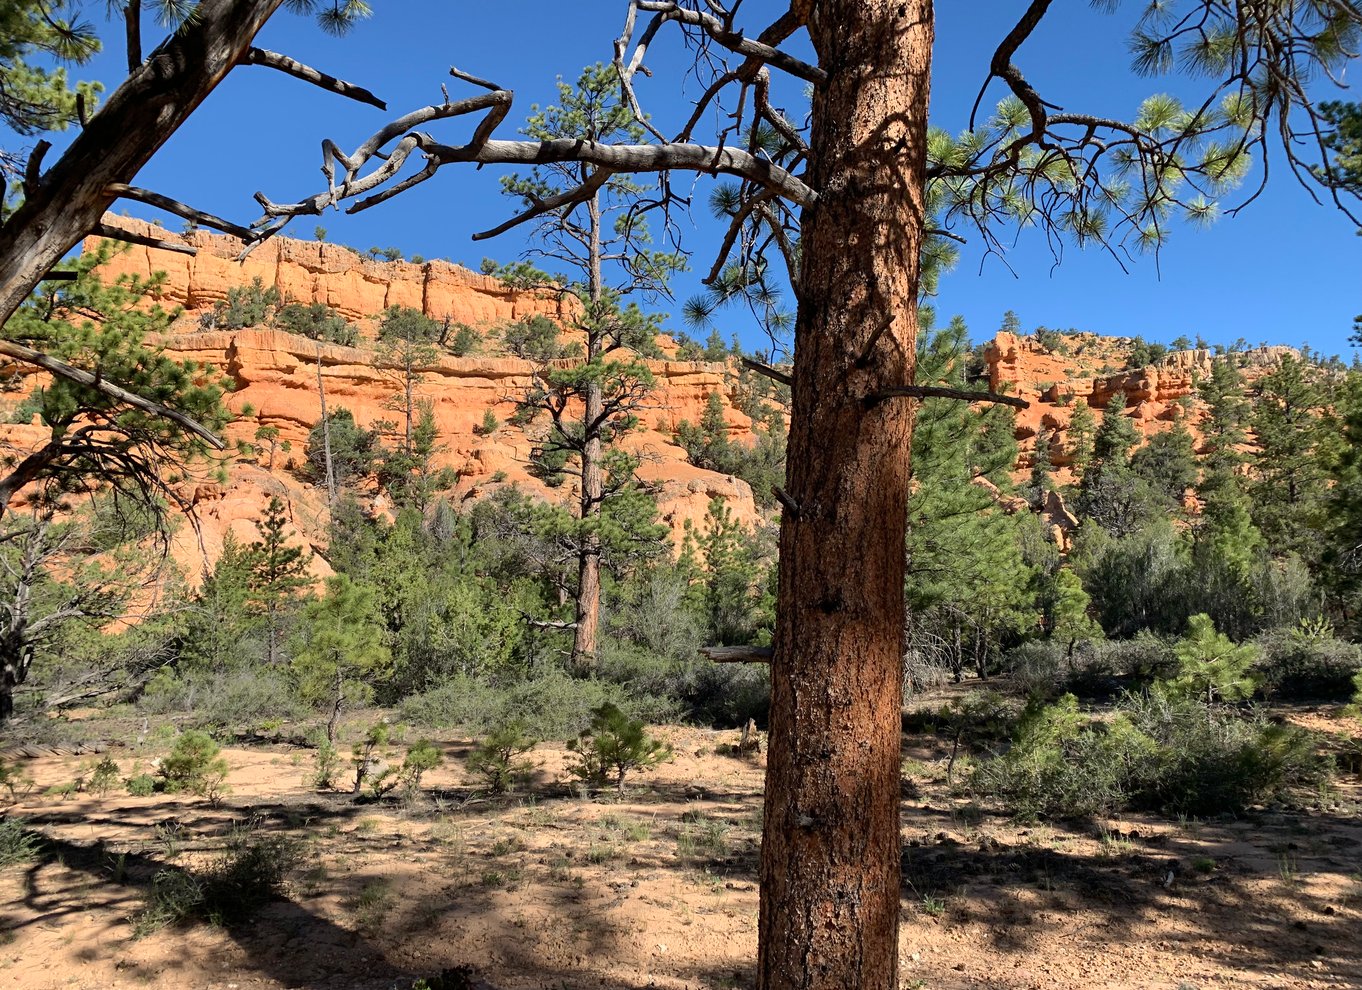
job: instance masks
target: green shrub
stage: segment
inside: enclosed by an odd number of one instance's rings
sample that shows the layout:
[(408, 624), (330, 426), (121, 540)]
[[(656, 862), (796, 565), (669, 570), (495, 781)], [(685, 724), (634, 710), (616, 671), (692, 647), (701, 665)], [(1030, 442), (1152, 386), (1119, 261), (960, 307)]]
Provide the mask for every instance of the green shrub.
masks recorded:
[(1030, 705), (1006, 754), (979, 763), (972, 784), (982, 793), (998, 798), (1021, 817), (1078, 817), (1132, 810), (1151, 810), (1199, 816), (1241, 812), (1252, 805), (1283, 798), (1293, 788), (1317, 788), (1330, 780), (1330, 764), (1318, 754), (1315, 739), (1303, 730), (1272, 723), (1256, 712), (1247, 714), (1156, 687), (1143, 694), (1127, 696), (1111, 718), (1096, 721), (1079, 711), (1075, 697), (1066, 695), (1053, 705)]
[(559, 342), (560, 330), (554, 322), (543, 316), (532, 316), (525, 319), (507, 324), (501, 328), (500, 334), (505, 347), (516, 357), (534, 361), (544, 362), (567, 356), (567, 349)]
[(22, 818), (7, 818), (0, 819), (0, 869), (6, 869), (16, 864), (32, 860), (36, 855), (41, 843), (41, 837), (27, 827), (27, 821)]
[(419, 791), (423, 775), (439, 766), (443, 761), (443, 754), (431, 741), (422, 739), (409, 747), (398, 774), (402, 786), (411, 794)]
[(304, 304), (295, 302), (286, 304), (277, 310), (274, 319), (275, 326), (286, 332), (301, 335), (313, 340), (353, 347), (359, 342), (359, 330), (347, 321), (334, 309), (321, 303)]
[(1319, 754), (1315, 736), (1294, 726), (1273, 723), (1258, 710), (1244, 715), (1232, 709), (1179, 698), (1157, 689), (1128, 699), (1123, 706), (1136, 726), (1159, 744), (1157, 762), (1145, 782), (1144, 789), (1133, 797), (1132, 807), (1198, 816), (1241, 812), (1250, 806), (1282, 799), (1293, 789), (1315, 789), (1329, 782), (1331, 770), (1328, 760)]
[(620, 685), (596, 679), (579, 679), (555, 670), (527, 680), (503, 686), (484, 679), (459, 675), (437, 688), (405, 699), (400, 709), (403, 720), (428, 728), (460, 728), (477, 735), (485, 734), (513, 720), (520, 720), (526, 732), (541, 738), (563, 737), (575, 732), (590, 720), (592, 712), (608, 701), (638, 717), (660, 722), (676, 716), (681, 709), (672, 699), (635, 695)]
[(362, 742), (353, 744), (351, 762), (355, 772), (352, 793), (359, 794), (366, 783), (380, 788), (390, 775), (390, 769), (376, 754), (383, 747), (387, 745), (389, 728), (386, 722), (378, 722), (369, 728)]
[(121, 771), (119, 765), (110, 758), (106, 756), (91, 768), (87, 781), (87, 786), (90, 791), (102, 796), (106, 794), (118, 785), (121, 778)]
[(260, 277), (255, 277), (250, 285), (229, 287), (225, 300), (214, 304), (213, 309), (203, 314), (199, 321), (205, 330), (219, 329), (234, 330), (267, 325), (273, 310), (279, 305), (281, 298), (278, 289), (272, 286), (266, 287)]
[(341, 761), (338, 751), (330, 742), (322, 739), (314, 755), (314, 771), (311, 778), (313, 786), (320, 790), (328, 790), (334, 788)]
[(170, 925), (199, 920), (221, 925), (236, 925), (248, 920), (265, 904), (282, 896), (289, 875), (305, 859), (302, 844), (294, 838), (280, 835), (262, 835), (252, 823), (232, 828), (222, 855), (201, 870), (166, 869), (155, 875), (147, 905), (134, 920), (134, 937), (140, 937)]
[(571, 773), (592, 788), (603, 788), (613, 774), (617, 792), (623, 795), (627, 774), (632, 771), (646, 771), (672, 758), (672, 747), (647, 735), (642, 721), (632, 721), (612, 703), (606, 703), (594, 711), (590, 726), (566, 744), (577, 755), (578, 763), (569, 768)]
[(1107, 723), (1095, 722), (1079, 711), (1076, 697), (1067, 694), (1052, 705), (1030, 704), (1020, 720), (1012, 747), (1002, 756), (978, 764), (973, 783), (976, 789), (1000, 799), (1019, 817), (1080, 817), (1112, 812), (1125, 806), (1142, 785), (1142, 777), (1158, 747), (1121, 715)]
[(524, 732), (523, 724), (513, 721), (489, 734), (467, 758), (466, 765), (469, 771), (482, 777), (486, 782), (489, 791), (495, 794), (505, 793), (529, 775), (537, 765), (531, 760), (518, 758), (536, 746), (538, 740)]
[(144, 797), (152, 795), (156, 792), (156, 778), (149, 774), (144, 773), (127, 778), (125, 782), (128, 793), (133, 796)]
[(187, 716), (182, 721), (192, 728), (211, 730), (254, 728), (273, 720), (292, 721), (304, 714), (293, 686), (280, 671), (243, 668), (221, 673), (191, 670), (179, 675), (158, 676), (138, 701), (138, 708), (147, 715), (172, 714)]
[(448, 344), (449, 349), (454, 356), (459, 357), (475, 354), (480, 350), (482, 342), (482, 336), (473, 328), (464, 324), (459, 324)]
[(227, 762), (219, 756), (220, 747), (207, 733), (200, 730), (187, 730), (177, 738), (170, 753), (162, 760), (160, 768), (164, 788), (168, 793), (189, 792), (202, 796), (215, 797), (220, 795), (228, 770)]
[(1261, 654), (1253, 669), (1264, 694), (1273, 698), (1345, 700), (1351, 696), (1355, 677), (1362, 676), (1362, 647), (1327, 634), (1318, 636), (1303, 635), (1300, 629), (1276, 629), (1263, 634), (1257, 641)]
[(1175, 647), (1174, 652), (1179, 662), (1178, 674), (1167, 684), (1167, 690), (1174, 696), (1204, 698), (1208, 704), (1216, 700), (1237, 701), (1251, 697), (1257, 686), (1250, 670), (1259, 658), (1259, 649), (1252, 644), (1236, 644), (1228, 637), (1218, 632), (1211, 618), (1203, 613), (1190, 617), (1187, 632)]
[(15, 762), (6, 759), (0, 755), (0, 785), (7, 793), (11, 801), (15, 801), (21, 796), (31, 791), (34, 785), (33, 779)]

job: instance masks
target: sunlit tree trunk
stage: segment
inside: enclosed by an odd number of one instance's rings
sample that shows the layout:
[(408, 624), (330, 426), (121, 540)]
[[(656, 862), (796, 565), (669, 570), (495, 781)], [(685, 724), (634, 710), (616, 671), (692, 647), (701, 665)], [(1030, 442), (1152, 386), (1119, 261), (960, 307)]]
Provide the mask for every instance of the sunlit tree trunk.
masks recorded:
[(808, 29), (829, 82), (814, 94), (810, 180), (821, 198), (804, 213), (787, 490), (797, 509), (783, 512), (762, 856), (759, 985), (764, 990), (804, 988), (897, 990), (897, 937), (900, 900), (899, 827), (900, 731), (905, 543), (912, 411), (907, 400), (866, 401), (876, 390), (913, 381), (932, 29), (932, 4), (926, 0), (831, 0), (814, 4)]

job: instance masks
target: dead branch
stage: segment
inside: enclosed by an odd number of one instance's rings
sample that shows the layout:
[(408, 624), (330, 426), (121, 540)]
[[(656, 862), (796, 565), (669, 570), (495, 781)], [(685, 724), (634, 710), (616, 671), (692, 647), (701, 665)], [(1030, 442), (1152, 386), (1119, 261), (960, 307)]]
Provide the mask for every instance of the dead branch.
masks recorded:
[(773, 651), (772, 647), (731, 646), (733, 647), (704, 647), (699, 650), (700, 655), (716, 663), (770, 663), (773, 656)]
[(149, 235), (128, 231), (107, 223), (98, 223), (91, 232), (92, 235), (100, 237), (176, 253), (186, 254), (192, 256), (197, 254), (197, 248), (184, 243), (169, 241)]
[(250, 47), (243, 58), (243, 64), (267, 66), (326, 90), (382, 110), (387, 110), (387, 104), (367, 89), (322, 72), (289, 57), (272, 51)]
[(868, 407), (872, 407), (890, 398), (905, 397), (922, 399), (927, 398), (946, 398), (969, 402), (982, 402), (1007, 405), (1020, 409), (1029, 408), (1029, 402), (1020, 398), (989, 391), (977, 391), (937, 386), (906, 385), (888, 388), (869, 394), (864, 401)]
[(181, 202), (155, 192), (121, 183), (111, 183), (107, 188), (107, 192), (120, 198), (130, 199), (151, 205), (196, 224), (218, 230), (248, 242), (256, 238), (257, 234), (248, 228), (213, 215), (193, 208)]

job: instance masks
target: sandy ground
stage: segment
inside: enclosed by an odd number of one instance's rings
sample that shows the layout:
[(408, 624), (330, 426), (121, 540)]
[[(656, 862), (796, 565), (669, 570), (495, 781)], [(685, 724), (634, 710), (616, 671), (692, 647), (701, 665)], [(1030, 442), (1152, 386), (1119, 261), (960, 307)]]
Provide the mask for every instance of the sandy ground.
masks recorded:
[[(522, 794), (502, 800), (480, 796), (461, 767), (467, 740), (442, 740), (446, 763), (425, 778), (426, 796), (417, 803), (356, 804), (347, 794), (317, 793), (307, 784), (311, 752), (282, 744), (226, 749), (231, 792), (217, 808), (200, 797), (77, 794), (42, 796), (42, 790), (70, 782), (93, 757), (49, 757), (23, 761), (37, 787), (10, 809), (47, 838), (40, 856), (0, 873), (0, 988), (409, 989), (413, 980), (465, 965), (496, 988), (721, 988), (753, 985), (763, 761), (726, 754), (738, 733), (661, 728), (676, 748), (676, 760), (632, 782), (625, 797), (585, 798), (568, 786), (562, 746), (540, 745), (536, 778)], [(1259, 812), (1234, 822), (1175, 822), (1136, 818), (1072, 825), (1017, 825), (950, 795), (944, 783), (945, 744), (908, 745), (903, 824), (902, 987), (1021, 990), (1362, 987), (1362, 824), (1353, 811)], [(132, 924), (158, 871), (213, 858), (235, 823), (302, 837), (309, 853), (282, 899), (236, 929), (198, 923), (134, 938)], [(109, 750), (126, 774), (164, 751), (163, 743)], [(1357, 808), (1359, 786), (1347, 782), (1333, 808)], [(1325, 727), (1342, 728), (1330, 715), (1306, 715)]]

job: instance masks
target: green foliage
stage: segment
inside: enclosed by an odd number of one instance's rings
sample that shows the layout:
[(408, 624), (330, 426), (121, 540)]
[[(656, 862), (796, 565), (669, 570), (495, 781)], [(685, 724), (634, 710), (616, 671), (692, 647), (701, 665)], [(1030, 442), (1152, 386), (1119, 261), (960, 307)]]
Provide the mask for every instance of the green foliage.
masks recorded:
[(443, 754), (431, 741), (422, 739), (409, 747), (397, 775), (401, 785), (410, 795), (419, 791), (424, 774), (440, 766), (443, 761)]
[(1253, 462), (1256, 481), (1250, 489), (1253, 522), (1275, 552), (1295, 551), (1311, 557), (1318, 552), (1318, 534), (1326, 491), (1324, 464), (1316, 451), (1325, 439), (1319, 410), (1323, 400), (1315, 380), (1315, 370), (1305, 362), (1287, 354), (1277, 369), (1255, 382), (1251, 422), (1258, 450)]
[(489, 791), (494, 794), (501, 794), (513, 789), (517, 783), (523, 782), (538, 765), (532, 760), (519, 758), (534, 748), (538, 740), (526, 732), (522, 723), (513, 721), (493, 731), (477, 745), (465, 762), (469, 771), (483, 778)]
[(1362, 672), (1362, 646), (1336, 637), (1328, 626), (1314, 633), (1309, 632), (1309, 624), (1303, 622), (1293, 629), (1277, 628), (1266, 632), (1255, 641), (1261, 653), (1251, 673), (1265, 696), (1276, 699), (1349, 700), (1357, 676)]
[(329, 790), (335, 788), (336, 778), (340, 769), (341, 760), (337, 748), (330, 742), (324, 740), (319, 744), (314, 757), (314, 772), (312, 778), (312, 784), (319, 790)]
[(170, 793), (188, 792), (211, 797), (220, 794), (228, 771), (226, 760), (220, 756), (220, 747), (207, 733), (199, 730), (188, 730), (177, 737), (170, 753), (162, 759), (159, 771), (165, 790)]
[(697, 592), (712, 645), (767, 644), (774, 624), (775, 599), (771, 586), (774, 567), (773, 548), (763, 546), (755, 533), (735, 520), (731, 510), (723, 499), (716, 497), (709, 502), (704, 531), (693, 538), (700, 568), (692, 587), (692, 594)]
[[(910, 648), (919, 652), (944, 643), (954, 677), (961, 678), (967, 652), (981, 674), (1002, 642), (1033, 621), (1032, 568), (1023, 557), (1020, 518), (1006, 515), (981, 481), (1006, 489), (1017, 454), (1011, 412), (979, 411), (963, 403), (945, 399), (928, 399), (920, 404), (913, 436), (913, 483), (908, 509), (906, 601), (911, 615)], [(918, 382), (964, 388), (968, 350), (968, 328), (958, 318), (947, 327), (919, 337)]]
[(482, 349), (483, 337), (476, 329), (464, 324), (458, 324), (452, 338), (447, 340), (447, 345), (451, 353), (457, 357), (462, 357), (476, 354)]
[(536, 315), (504, 325), (499, 331), (503, 344), (513, 356), (537, 362), (547, 362), (568, 356), (566, 349), (560, 341), (560, 331), (558, 325), (546, 317)]
[[(381, 450), (377, 431), (360, 428), (349, 410), (341, 407), (328, 410), (328, 424), (333, 474), (338, 488), (357, 483), (360, 479), (372, 473)], [(326, 478), (325, 435), (322, 423), (310, 430), (305, 452), (312, 480), (320, 482)]]
[(308, 604), (303, 614), (291, 665), (300, 695), (305, 702), (330, 709), (327, 740), (334, 744), (336, 723), (344, 706), (367, 703), (373, 696), (375, 685), (391, 675), (392, 655), (385, 641), (384, 628), (378, 611), (376, 590), (373, 586), (356, 582), (342, 573), (327, 579), (324, 596)]
[(359, 343), (359, 329), (344, 319), (336, 310), (322, 303), (307, 304), (290, 302), (279, 307), (274, 315), (274, 325), (285, 332), (301, 335), (316, 341), (354, 347)]
[(150, 796), (156, 792), (156, 778), (149, 774), (139, 774), (126, 779), (125, 784), (128, 792), (131, 796), (144, 797)]
[(577, 757), (577, 763), (568, 769), (589, 787), (599, 789), (605, 787), (612, 775), (618, 793), (623, 795), (627, 773), (647, 771), (672, 758), (671, 746), (646, 734), (642, 721), (632, 721), (613, 704), (606, 703), (593, 712), (590, 726), (573, 739), (568, 740), (567, 746)]
[(1132, 810), (1152, 810), (1200, 816), (1240, 812), (1257, 803), (1279, 799), (1291, 789), (1314, 788), (1328, 781), (1328, 768), (1318, 755), (1313, 737), (1293, 727), (1275, 725), (1255, 715), (1241, 716), (1193, 698), (1177, 698), (1158, 689), (1125, 699), (1113, 717), (1095, 721), (1082, 714), (1071, 694), (1048, 706), (1030, 705), (1006, 754), (980, 763), (973, 784), (979, 791), (1000, 798), (1020, 817), (1082, 817)]
[(15, 865), (33, 860), (37, 855), (41, 847), (41, 837), (29, 828), (27, 820), (19, 817), (0, 818), (0, 871), (7, 870)]
[[(442, 328), (440, 324), (426, 316), (419, 310), (408, 307), (393, 305), (384, 310), (378, 328), (379, 343), (401, 342), (411, 344), (430, 344), (440, 337)], [(433, 356), (433, 348), (429, 353)]]
[(676, 428), (676, 440), (686, 451), (688, 460), (697, 467), (737, 477), (747, 482), (758, 505), (768, 509), (775, 504), (774, 489), (784, 483), (787, 434), (784, 414), (778, 409), (760, 401), (751, 406), (753, 442), (750, 446), (731, 440), (725, 413), (725, 404), (719, 392), (711, 392), (698, 426), (683, 419)]
[(1260, 655), (1258, 648), (1252, 644), (1237, 645), (1227, 637), (1217, 631), (1211, 618), (1203, 613), (1190, 617), (1187, 632), (1174, 650), (1180, 669), (1166, 688), (1172, 698), (1195, 697), (1204, 698), (1208, 704), (1217, 700), (1236, 701), (1247, 699), (1254, 693), (1256, 683), (1250, 672)]
[(493, 410), (489, 408), (485, 410), (481, 424), (475, 431), (483, 436), (491, 436), (498, 428), (500, 424)]
[(233, 286), (229, 288), (225, 299), (214, 304), (213, 308), (202, 315), (200, 322), (203, 329), (238, 330), (269, 325), (281, 304), (281, 295), (275, 286), (266, 287), (261, 278), (256, 276), (248, 286)]
[[(134, 393), (177, 410), (214, 430), (222, 427), (229, 417), (222, 403), (226, 380), (193, 363), (171, 360), (156, 336), (167, 331), (176, 315), (155, 302), (165, 279), (163, 273), (146, 280), (126, 275), (107, 286), (92, 272), (114, 255), (107, 241), (94, 250), (86, 252), (69, 267), (77, 274), (73, 281), (46, 283), (4, 326), (5, 338), (32, 347)], [(15, 414), (24, 423), (36, 414), (50, 435), (45, 446), (14, 469), (10, 483), (41, 484), (50, 496), (81, 488), (87, 479), (97, 477), (111, 486), (118, 497), (151, 508), (160, 519), (167, 490), (181, 477), (185, 461), (207, 454), (205, 441), (172, 420), (127, 407), (103, 393), (58, 376), (35, 390)]]
[(199, 871), (170, 867), (155, 875), (147, 904), (133, 920), (134, 937), (143, 937), (168, 926), (202, 920), (217, 925), (237, 925), (250, 920), (268, 903), (284, 896), (288, 876), (301, 865), (306, 855), (302, 845), (290, 836), (264, 834), (258, 825), (250, 823), (234, 828), (228, 837), (224, 851)]

